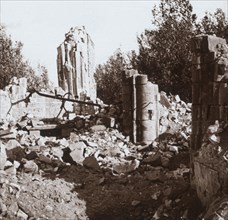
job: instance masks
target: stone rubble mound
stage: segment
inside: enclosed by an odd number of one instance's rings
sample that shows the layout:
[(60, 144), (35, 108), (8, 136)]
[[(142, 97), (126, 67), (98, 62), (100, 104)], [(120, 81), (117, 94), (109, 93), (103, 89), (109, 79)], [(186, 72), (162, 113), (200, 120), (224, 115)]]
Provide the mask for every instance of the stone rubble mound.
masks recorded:
[[(64, 124), (65, 128), (72, 128), (67, 137), (58, 136), (43, 136), (30, 133), (28, 128), (34, 128), (37, 126), (45, 126), (54, 121), (40, 120), (33, 117), (32, 114), (26, 115), (19, 120), (2, 120), (0, 123), (0, 154), (1, 158), (0, 165), (1, 185), (0, 189), (2, 192), (0, 198), (0, 216), (6, 218), (15, 219), (19, 218), (24, 219), (36, 218), (37, 216), (44, 218), (54, 215), (57, 219), (61, 217), (76, 219), (81, 216), (79, 219), (87, 219), (84, 206), (84, 201), (77, 198), (77, 193), (68, 196), (73, 197), (82, 208), (77, 212), (75, 208), (58, 214), (58, 209), (63, 210), (68, 209), (73, 206), (71, 197), (67, 202), (66, 195), (59, 195), (58, 198), (51, 198), (48, 196), (43, 208), (44, 212), (35, 209), (38, 198), (46, 195), (30, 195), (37, 199), (32, 202), (34, 206), (28, 209), (29, 204), (21, 202), (26, 198), (23, 193), (31, 193), (46, 186), (50, 186), (50, 180), (45, 180), (41, 177), (48, 173), (57, 177), (61, 171), (70, 166), (81, 166), (89, 170), (96, 172), (110, 172), (114, 176), (130, 175), (135, 172), (143, 170), (143, 178), (153, 182), (162, 181), (170, 179), (182, 179), (187, 181), (189, 174), (189, 145), (191, 129), (191, 104), (187, 104), (180, 100), (179, 96), (168, 96), (164, 93), (161, 93), (160, 111), (160, 136), (149, 145), (134, 144), (130, 142), (130, 138), (125, 136), (121, 132), (121, 107), (113, 105), (103, 107), (100, 112), (94, 115), (78, 116), (66, 122), (59, 119), (53, 122), (57, 124)], [(28, 192), (24, 187), (23, 182), (24, 176), (29, 180), (31, 184)], [(55, 203), (55, 199), (59, 208), (54, 209), (51, 203)], [(67, 208), (60, 202), (62, 200), (68, 203), (69, 207)], [(57, 178), (54, 180), (58, 182), (58, 187), (61, 187), (61, 180)], [(66, 190), (71, 190), (72, 185), (67, 185)], [(47, 189), (51, 191), (58, 189)]]

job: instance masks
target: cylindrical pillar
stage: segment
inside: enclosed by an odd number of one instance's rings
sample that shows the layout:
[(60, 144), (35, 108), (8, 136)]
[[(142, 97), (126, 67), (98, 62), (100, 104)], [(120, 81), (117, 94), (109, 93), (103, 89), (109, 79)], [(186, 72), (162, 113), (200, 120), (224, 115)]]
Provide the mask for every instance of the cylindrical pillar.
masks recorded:
[(150, 144), (158, 135), (158, 115), (157, 98), (157, 94), (158, 90), (157, 85), (154, 85), (148, 81), (147, 75), (140, 75), (136, 77), (136, 114), (137, 136), (137, 142), (144, 144)]

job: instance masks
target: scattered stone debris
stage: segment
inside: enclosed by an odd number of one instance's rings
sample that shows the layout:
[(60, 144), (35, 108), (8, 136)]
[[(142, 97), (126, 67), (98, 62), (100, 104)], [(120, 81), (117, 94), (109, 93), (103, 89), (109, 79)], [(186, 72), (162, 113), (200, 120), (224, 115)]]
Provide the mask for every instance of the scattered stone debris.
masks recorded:
[[(183, 193), (174, 198), (170, 197), (177, 183), (189, 184), (189, 161), (188, 154), (191, 129), (191, 105), (185, 103), (177, 96), (167, 96), (163, 91), (160, 106), (160, 135), (149, 145), (137, 145), (129, 142), (130, 137), (121, 134), (121, 109), (117, 106), (104, 106), (100, 111), (93, 115), (79, 116), (67, 120), (57, 119), (53, 121), (39, 119), (27, 114), (19, 120), (13, 122), (5, 120), (0, 124), (0, 146), (1, 160), (0, 167), (1, 181), (0, 214), (1, 218), (10, 219), (17, 218), (26, 219), (35, 218), (76, 219), (99, 218), (111, 218), (101, 210), (102, 205), (92, 210), (94, 204), (100, 197), (98, 189), (103, 191), (102, 195), (106, 200), (116, 192), (120, 190), (122, 197), (129, 201), (123, 206), (127, 210), (125, 214), (120, 214), (122, 207), (118, 207), (115, 212), (111, 206), (116, 202), (106, 202), (116, 219), (121, 216), (132, 216), (132, 219), (138, 219), (143, 209), (147, 210), (144, 215), (145, 219), (151, 219), (154, 215), (154, 219), (175, 219), (187, 215), (186, 210), (189, 206), (190, 199), (185, 203), (185, 208), (181, 208), (177, 205), (185, 198)], [(132, 194), (119, 188), (119, 186), (124, 186), (130, 191), (137, 190)], [(87, 204), (82, 200), (78, 199), (77, 193), (86, 200)], [(166, 193), (165, 186), (170, 186), (170, 193)], [(73, 128), (66, 133), (64, 130), (70, 127)], [(63, 132), (56, 130), (60, 125)], [(149, 205), (152, 201), (156, 201), (155, 205)], [(92, 191), (97, 195), (95, 200)], [(176, 211), (170, 211), (172, 206)], [(215, 143), (215, 138), (210, 137)], [(211, 135), (219, 135), (211, 132)], [(12, 130), (14, 135), (10, 135)], [(154, 187), (153, 191), (149, 187)], [(89, 198), (94, 198), (94, 202)]]

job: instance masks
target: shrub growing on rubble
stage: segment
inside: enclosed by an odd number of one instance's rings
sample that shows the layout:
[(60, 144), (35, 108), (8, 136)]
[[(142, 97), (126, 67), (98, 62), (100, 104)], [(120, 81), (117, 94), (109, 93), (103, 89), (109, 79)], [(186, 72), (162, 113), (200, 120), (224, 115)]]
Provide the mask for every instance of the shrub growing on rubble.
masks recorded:
[(7, 85), (8, 85), (12, 77), (18, 77), (16, 78), (25, 77), (28, 79), (28, 83), (29, 89), (36, 88), (34, 89), (40, 90), (41, 88), (45, 88), (48, 86), (48, 82), (47, 71), (45, 67), (38, 65), (38, 69), (40, 73), (40, 76), (36, 75), (35, 71), (24, 58), (22, 54), (22, 50), (23, 44), (20, 42), (15, 41), (14, 43), (10, 36), (8, 36), (6, 32), (6, 28), (4, 26), (0, 25), (0, 89), (2, 89)]
[(95, 79), (97, 84), (97, 96), (107, 104), (117, 103), (117, 102), (121, 101), (122, 88), (121, 83), (122, 85), (122, 73), (126, 65), (126, 61), (124, 57), (124, 54), (118, 49), (106, 62), (106, 63), (98, 65), (96, 69), (95, 75)]

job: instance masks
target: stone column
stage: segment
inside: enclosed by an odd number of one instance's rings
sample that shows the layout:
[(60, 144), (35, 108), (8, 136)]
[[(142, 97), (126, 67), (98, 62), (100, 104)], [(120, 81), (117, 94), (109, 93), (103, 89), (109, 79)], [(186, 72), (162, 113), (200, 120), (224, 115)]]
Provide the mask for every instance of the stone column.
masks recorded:
[(130, 136), (132, 142), (136, 143), (145, 144), (150, 144), (159, 134), (159, 120), (158, 99), (159, 95), (158, 90), (158, 86), (153, 84), (148, 81), (147, 75), (138, 74), (138, 72), (134, 70), (127, 70), (123, 75), (123, 86), (122, 84), (123, 92), (122, 91), (123, 97), (122, 96), (123, 105), (123, 130), (125, 134)]

